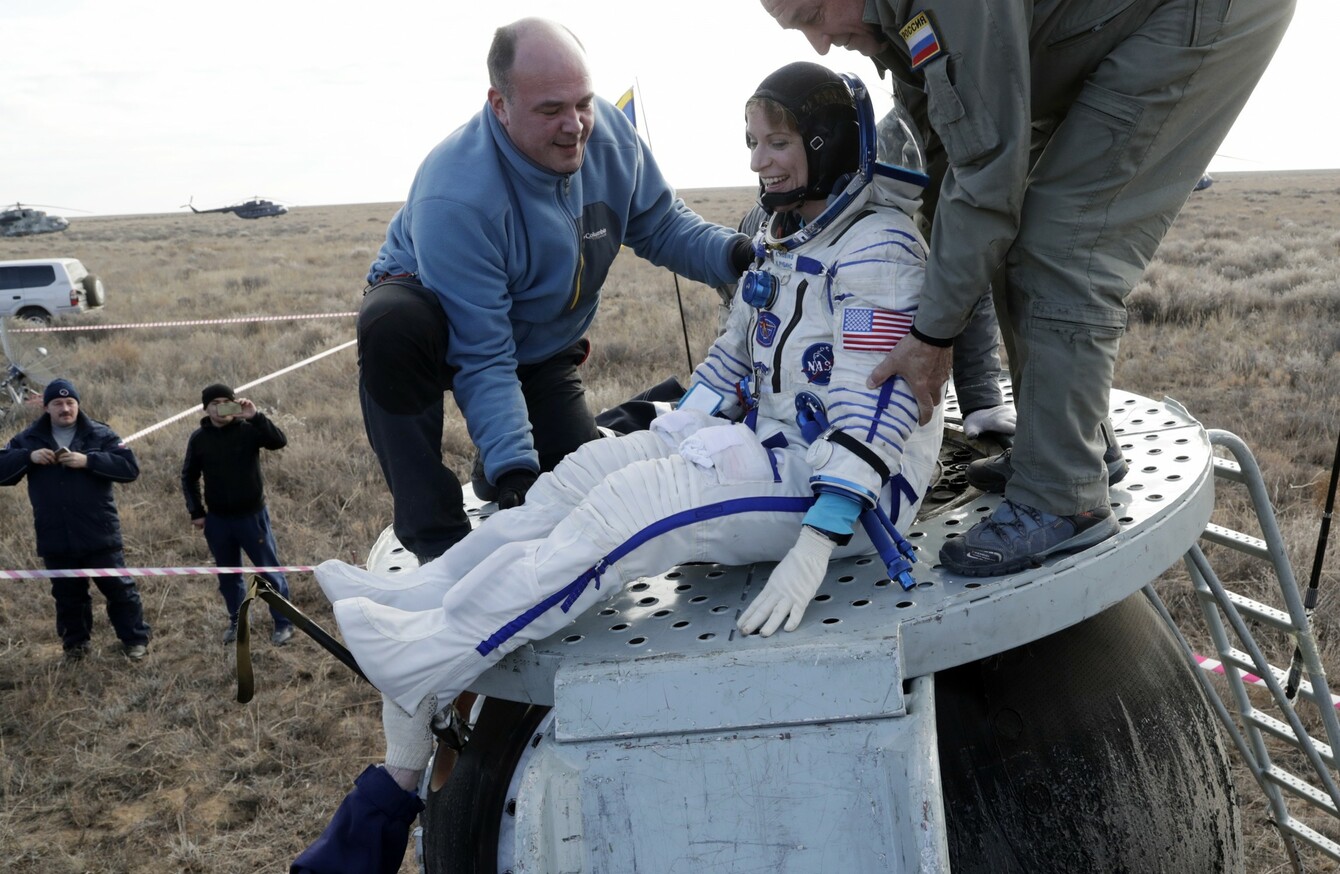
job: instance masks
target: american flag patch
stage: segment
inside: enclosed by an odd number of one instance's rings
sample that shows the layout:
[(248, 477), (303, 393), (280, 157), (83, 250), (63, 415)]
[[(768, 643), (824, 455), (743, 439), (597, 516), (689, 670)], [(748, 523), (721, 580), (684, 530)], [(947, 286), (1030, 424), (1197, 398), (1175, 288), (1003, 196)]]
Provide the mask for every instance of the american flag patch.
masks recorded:
[(897, 342), (908, 333), (913, 322), (913, 314), (870, 308), (853, 307), (843, 310), (841, 348), (845, 350), (879, 352), (887, 352), (893, 349)]

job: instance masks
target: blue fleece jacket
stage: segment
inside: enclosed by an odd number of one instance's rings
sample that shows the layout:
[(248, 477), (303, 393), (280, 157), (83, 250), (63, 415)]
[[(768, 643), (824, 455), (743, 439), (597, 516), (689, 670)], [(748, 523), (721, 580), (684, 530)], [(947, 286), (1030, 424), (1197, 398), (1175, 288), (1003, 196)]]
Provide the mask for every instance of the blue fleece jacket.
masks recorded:
[(454, 396), (464, 415), (471, 439), (481, 451), (489, 480), (514, 467), (540, 470), (515, 366), (545, 361), (583, 337), (594, 316), (601, 286), (622, 244), (644, 258), (708, 285), (734, 284), (737, 276), (729, 257), (737, 232), (708, 222), (689, 209), (666, 182), (640, 137), (625, 116), (607, 101), (595, 99), (595, 122), (580, 170), (568, 175), (553, 173), (519, 153), (488, 106), (432, 150), (419, 169), (404, 205), (389, 223), (386, 240), (368, 275), (371, 281), (384, 274), (416, 274), (421, 283), (438, 295), (450, 323), (447, 362), (456, 369)]

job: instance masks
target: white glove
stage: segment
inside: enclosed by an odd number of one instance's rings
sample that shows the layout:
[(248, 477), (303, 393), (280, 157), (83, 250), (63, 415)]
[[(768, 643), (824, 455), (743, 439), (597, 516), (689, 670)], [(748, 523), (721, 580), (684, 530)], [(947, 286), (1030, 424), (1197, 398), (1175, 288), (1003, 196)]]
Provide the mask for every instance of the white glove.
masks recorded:
[(437, 707), (436, 694), (430, 694), (421, 701), (413, 714), (408, 713), (390, 698), (383, 695), (382, 721), (387, 747), (385, 762), (388, 771), (400, 784), (402, 776), (416, 782), (424, 770), (431, 756), (433, 745), (431, 722)]
[(974, 411), (965, 417), (963, 423), (965, 436), (970, 439), (975, 439), (985, 432), (992, 432), (1004, 435), (1014, 435), (1016, 430), (1016, 409), (1012, 403), (1005, 403), (992, 407)]
[(668, 448), (674, 449), (685, 439), (703, 428), (730, 425), (728, 421), (714, 417), (705, 412), (695, 409), (675, 409), (657, 416), (650, 424), (650, 430), (659, 435)]
[(751, 634), (761, 626), (761, 635), (765, 637), (772, 635), (784, 622), (786, 631), (794, 631), (798, 626), (809, 603), (813, 598), (826, 574), (829, 558), (836, 544), (832, 540), (810, 527), (803, 526), (797, 542), (773, 571), (763, 590), (750, 604), (738, 621), (737, 626), (745, 634)]
[(770, 453), (760, 442), (757, 435), (746, 425), (737, 423), (726, 427), (712, 427), (704, 428), (684, 439), (676, 451), (684, 459), (704, 471), (715, 481), (722, 484), (757, 483), (771, 483), (775, 476)]

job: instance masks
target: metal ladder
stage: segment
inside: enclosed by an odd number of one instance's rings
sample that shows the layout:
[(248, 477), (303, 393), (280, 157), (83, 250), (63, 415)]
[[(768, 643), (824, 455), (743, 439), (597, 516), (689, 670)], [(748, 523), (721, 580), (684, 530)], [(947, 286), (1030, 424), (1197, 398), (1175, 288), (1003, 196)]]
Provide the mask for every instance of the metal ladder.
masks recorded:
[[(1295, 841), (1301, 841), (1340, 863), (1340, 844), (1300, 820), (1290, 809), (1300, 803), (1340, 821), (1340, 789), (1337, 785), (1335, 749), (1340, 749), (1339, 701), (1328, 684), (1305, 607), (1256, 461), (1243, 441), (1227, 431), (1207, 430), (1211, 444), (1228, 450), (1236, 460), (1213, 459), (1215, 482), (1245, 485), (1260, 527), (1260, 538), (1208, 523), (1200, 539), (1271, 563), (1284, 609), (1262, 603), (1228, 589), (1214, 571), (1199, 544), (1192, 546), (1184, 558), (1211, 640), (1218, 653), (1218, 666), (1195, 656), (1151, 584), (1144, 590), (1182, 644), (1201, 684), (1243, 760), (1265, 795), (1294, 870), (1303, 872)], [(1250, 628), (1278, 632), (1295, 651), (1292, 668), (1282, 669), (1268, 663)], [(1205, 674), (1207, 668), (1223, 673), (1232, 710)], [(1271, 699), (1265, 711), (1257, 706), (1248, 686), (1268, 689)], [(1298, 751), (1305, 761), (1292, 771), (1281, 760), (1293, 757), (1280, 744)], [(1321, 727), (1320, 738), (1308, 734), (1303, 719)]]

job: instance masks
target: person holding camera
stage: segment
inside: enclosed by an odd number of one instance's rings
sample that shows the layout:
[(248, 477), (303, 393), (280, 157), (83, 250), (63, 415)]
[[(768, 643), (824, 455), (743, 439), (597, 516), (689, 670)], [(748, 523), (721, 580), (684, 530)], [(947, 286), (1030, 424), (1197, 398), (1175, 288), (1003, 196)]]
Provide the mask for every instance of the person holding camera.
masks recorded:
[[(78, 391), (68, 379), (55, 379), (46, 386), (43, 397), (44, 415), (12, 439), (0, 453), (0, 486), (15, 485), (26, 476), (33, 511), (37, 551), (50, 570), (124, 568), (125, 564), (119, 518), (112, 488), (113, 483), (134, 481), (140, 473), (137, 458), (114, 431), (81, 411)], [(141, 598), (132, 577), (93, 577), (93, 581), (106, 599), (106, 610), (127, 658), (135, 662), (145, 658), (151, 630), (144, 620)], [(56, 625), (67, 659), (78, 660), (91, 653), (92, 605), (87, 578), (54, 578), (50, 589), (56, 604)]]
[[(203, 532), (216, 564), (222, 567), (239, 566), (243, 550), (256, 567), (280, 565), (265, 498), (259, 459), (260, 449), (277, 450), (288, 444), (285, 434), (248, 399), (235, 397), (232, 388), (218, 382), (203, 389), (201, 401), (206, 415), (188, 440), (181, 476), (182, 488), (193, 526)], [(231, 620), (222, 640), (226, 644), (236, 641), (238, 612), (247, 592), (241, 574), (219, 574), (219, 589)], [(271, 609), (274, 626), (271, 642), (278, 647), (292, 638), (293, 626), (287, 618)], [(287, 600), (290, 593), (284, 573), (264, 571), (261, 575)], [(204, 496), (202, 501), (200, 483), (203, 476)]]

